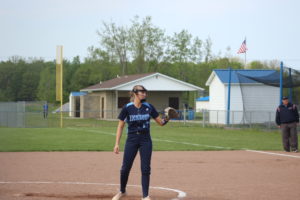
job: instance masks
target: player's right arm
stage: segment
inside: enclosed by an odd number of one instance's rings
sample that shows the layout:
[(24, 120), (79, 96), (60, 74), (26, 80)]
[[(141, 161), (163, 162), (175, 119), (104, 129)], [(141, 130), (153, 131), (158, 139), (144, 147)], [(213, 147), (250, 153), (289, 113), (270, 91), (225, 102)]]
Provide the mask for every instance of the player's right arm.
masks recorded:
[(118, 154), (119, 152), (119, 148), (120, 140), (122, 135), (123, 129), (125, 125), (126, 117), (127, 119), (128, 113), (127, 106), (125, 105), (122, 109), (118, 117), (119, 121), (117, 129), (116, 138), (115, 146), (114, 149), (114, 153)]
[(117, 126), (116, 140), (114, 149), (114, 153), (118, 154), (119, 152), (119, 148), (120, 140), (122, 135), (123, 129), (125, 125), (125, 122), (121, 120), (119, 120), (118, 127)]

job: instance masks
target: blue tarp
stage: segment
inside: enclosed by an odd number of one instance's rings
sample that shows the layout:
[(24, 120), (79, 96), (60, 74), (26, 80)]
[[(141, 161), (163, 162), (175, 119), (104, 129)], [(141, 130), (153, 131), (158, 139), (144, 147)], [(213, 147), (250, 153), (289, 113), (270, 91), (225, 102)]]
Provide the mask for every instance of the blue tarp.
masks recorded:
[(205, 96), (207, 97), (200, 97), (195, 100), (197, 101), (209, 101), (209, 96)]
[(73, 96), (83, 96), (87, 94), (86, 92), (71, 92), (70, 95)]
[[(231, 75), (231, 83), (258, 83), (257, 81), (244, 77), (240, 77), (240, 79), (239, 80), (238, 74), (240, 74), (244, 76), (253, 77), (255, 78), (267, 76), (269, 75), (279, 73), (275, 70), (234, 70), (233, 68)], [(227, 69), (216, 69), (214, 71), (222, 82), (226, 84), (228, 83), (229, 74), (229, 70)], [(279, 74), (278, 75), (279, 77)]]

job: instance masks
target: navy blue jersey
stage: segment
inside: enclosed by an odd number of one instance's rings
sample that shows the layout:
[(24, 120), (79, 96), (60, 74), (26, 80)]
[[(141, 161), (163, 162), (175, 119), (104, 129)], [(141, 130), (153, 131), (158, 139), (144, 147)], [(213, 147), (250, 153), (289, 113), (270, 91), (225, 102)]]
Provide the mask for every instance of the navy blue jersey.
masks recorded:
[(279, 125), (283, 123), (291, 123), (295, 122), (299, 123), (299, 115), (298, 110), (295, 104), (288, 103), (287, 106), (286, 106), (282, 104), (277, 108), (276, 115), (276, 124)]
[(128, 129), (127, 131), (128, 133), (135, 132), (149, 132), (150, 130), (150, 117), (154, 118), (154, 119), (158, 117), (159, 115), (155, 108), (150, 104), (146, 102), (142, 103), (141, 107), (139, 108), (135, 107), (134, 103), (132, 102), (124, 106), (121, 111), (118, 117), (118, 119), (123, 120), (121, 121), (126, 121), (128, 125)]

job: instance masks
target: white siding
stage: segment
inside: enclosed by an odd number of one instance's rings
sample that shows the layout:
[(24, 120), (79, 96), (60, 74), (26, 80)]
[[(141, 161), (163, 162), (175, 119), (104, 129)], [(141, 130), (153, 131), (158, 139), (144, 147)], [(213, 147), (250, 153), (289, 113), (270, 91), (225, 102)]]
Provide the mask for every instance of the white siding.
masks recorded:
[(209, 101), (196, 101), (196, 111), (199, 112), (202, 110), (209, 110)]
[(224, 85), (216, 75), (215, 77), (211, 84), (209, 88), (210, 108), (212, 110), (224, 110), (225, 108), (225, 101), (224, 103), (225, 97), (225, 89)]
[[(231, 84), (230, 99), (230, 110), (235, 111), (243, 111), (243, 99), (240, 85), (238, 84)], [(228, 100), (228, 88), (227, 83), (224, 88), (225, 88), (225, 110), (227, 110)]]
[(275, 87), (259, 84), (255, 85), (246, 85), (242, 86), (244, 98), (245, 112), (246, 112), (245, 117), (245, 122), (250, 123), (264, 123), (274, 119), (273, 115), (279, 103), (279, 100), (280, 92), (278, 87)]
[[(240, 84), (231, 84), (230, 99), (230, 111), (234, 111), (229, 113), (231, 114), (229, 115), (231, 124), (238, 124), (243, 122), (243, 99)], [(225, 122), (223, 123), (227, 123), (227, 116), (228, 98), (228, 84), (226, 84), (225, 87), (225, 103), (224, 120), (220, 120)]]
[[(209, 99), (210, 97), (209, 103), (210, 107), (209, 118), (209, 122), (214, 124), (219, 123), (225, 124), (223, 113), (219, 113), (215, 111), (217, 110), (221, 110), (224, 111), (225, 109), (225, 89), (224, 85), (216, 75), (209, 86)], [(219, 115), (221, 114), (222, 116), (220, 117)]]
[(279, 88), (277, 87), (270, 86), (258, 84), (256, 85), (244, 85), (242, 86), (245, 104), (245, 110), (254, 111), (275, 111), (279, 103), (279, 95), (280, 97)]
[(74, 108), (73, 96), (71, 95), (69, 95), (69, 117), (73, 117), (72, 111), (74, 111), (73, 106)]

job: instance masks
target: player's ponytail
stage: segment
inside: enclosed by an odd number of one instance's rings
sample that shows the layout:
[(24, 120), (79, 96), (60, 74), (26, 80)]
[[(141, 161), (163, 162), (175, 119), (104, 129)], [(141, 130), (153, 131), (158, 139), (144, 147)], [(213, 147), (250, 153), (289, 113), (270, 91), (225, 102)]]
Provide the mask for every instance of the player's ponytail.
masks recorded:
[(133, 91), (130, 91), (130, 102), (134, 102), (134, 97), (135, 99), (134, 92)]

